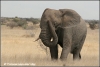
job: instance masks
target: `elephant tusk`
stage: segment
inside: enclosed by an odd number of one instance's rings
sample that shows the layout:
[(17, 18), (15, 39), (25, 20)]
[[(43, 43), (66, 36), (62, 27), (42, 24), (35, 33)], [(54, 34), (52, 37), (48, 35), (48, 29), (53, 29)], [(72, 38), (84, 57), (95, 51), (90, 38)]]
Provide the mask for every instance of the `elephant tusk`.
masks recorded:
[(50, 41), (53, 41), (53, 39), (52, 37)]

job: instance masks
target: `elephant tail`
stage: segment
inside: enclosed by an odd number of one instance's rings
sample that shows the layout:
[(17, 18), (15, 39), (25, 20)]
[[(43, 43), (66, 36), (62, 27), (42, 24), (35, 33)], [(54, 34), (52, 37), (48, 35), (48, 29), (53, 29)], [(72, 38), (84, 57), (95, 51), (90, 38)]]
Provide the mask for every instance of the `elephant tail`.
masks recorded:
[(38, 37), (34, 42), (38, 41), (40, 38)]
[(81, 54), (79, 52), (79, 57), (81, 60)]

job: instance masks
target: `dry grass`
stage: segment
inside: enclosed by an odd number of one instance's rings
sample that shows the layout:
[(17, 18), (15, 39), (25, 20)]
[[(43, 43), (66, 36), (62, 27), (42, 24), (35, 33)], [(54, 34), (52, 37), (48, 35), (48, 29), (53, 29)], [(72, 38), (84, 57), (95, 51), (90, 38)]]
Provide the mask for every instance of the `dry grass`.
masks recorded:
[[(40, 29), (36, 29), (36, 30), (32, 32), (35, 32), (36, 36), (35, 34), (35, 37), (23, 37), (23, 35), (26, 35), (26, 30), (24, 30), (20, 28), (14, 27), (16, 28), (10, 29), (10, 28), (3, 25), (1, 27), (1, 64), (3, 67), (4, 63), (35, 63), (37, 67), (38, 66), (63, 66), (64, 63), (67, 66), (99, 66), (99, 31), (97, 28), (96, 30), (92, 30), (88, 28), (88, 32), (87, 37), (81, 52), (82, 58), (80, 61), (73, 61), (72, 56), (70, 53), (68, 56), (67, 61), (63, 62), (59, 60), (57, 61), (51, 61), (50, 56), (47, 56), (45, 52), (40, 46), (38, 42), (34, 42), (35, 39), (37, 38), (40, 31)], [(61, 49), (59, 46), (59, 56), (61, 52)]]

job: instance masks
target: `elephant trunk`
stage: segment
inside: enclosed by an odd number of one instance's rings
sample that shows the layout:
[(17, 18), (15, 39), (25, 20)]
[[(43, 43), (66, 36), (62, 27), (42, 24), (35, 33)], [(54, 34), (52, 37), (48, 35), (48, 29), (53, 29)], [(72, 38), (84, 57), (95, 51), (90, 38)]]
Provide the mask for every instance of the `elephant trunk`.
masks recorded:
[[(42, 29), (39, 37), (40, 37), (40, 38), (44, 45), (48, 47), (52, 47), (56, 45), (57, 45), (58, 39), (57, 35), (55, 31), (55, 29), (51, 23), (51, 22), (48, 21), (47, 23), (48, 23), (49, 30), (47, 29)], [(51, 38), (53, 38), (52, 42), (51, 39)], [(52, 36), (49, 35), (50, 33), (51, 35)], [(47, 32), (48, 31), (50, 32)]]

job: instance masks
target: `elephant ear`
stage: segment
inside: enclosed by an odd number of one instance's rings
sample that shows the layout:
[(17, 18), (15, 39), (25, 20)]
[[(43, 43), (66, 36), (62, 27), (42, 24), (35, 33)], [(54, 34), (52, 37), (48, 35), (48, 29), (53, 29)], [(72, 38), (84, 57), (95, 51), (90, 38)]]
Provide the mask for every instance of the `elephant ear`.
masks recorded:
[(73, 27), (79, 24), (80, 22), (80, 16), (76, 11), (69, 9), (59, 9), (59, 11), (63, 14), (61, 15), (62, 19), (62, 27)]

